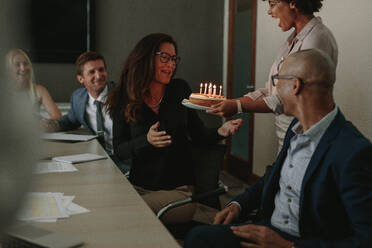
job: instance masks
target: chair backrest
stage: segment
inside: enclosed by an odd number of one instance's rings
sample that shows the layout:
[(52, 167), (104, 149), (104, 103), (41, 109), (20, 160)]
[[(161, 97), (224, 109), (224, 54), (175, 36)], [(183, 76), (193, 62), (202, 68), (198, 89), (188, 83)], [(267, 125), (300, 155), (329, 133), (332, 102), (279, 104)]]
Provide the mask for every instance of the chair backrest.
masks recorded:
[[(197, 194), (208, 192), (216, 189), (218, 186), (220, 171), (223, 165), (226, 149), (226, 145), (220, 144), (216, 144), (212, 145), (199, 145), (193, 146), (193, 150), (192, 154), (194, 163), (194, 168), (195, 188), (194, 193)], [(220, 209), (220, 204), (218, 196), (212, 197), (199, 201), (208, 206), (215, 208)]]

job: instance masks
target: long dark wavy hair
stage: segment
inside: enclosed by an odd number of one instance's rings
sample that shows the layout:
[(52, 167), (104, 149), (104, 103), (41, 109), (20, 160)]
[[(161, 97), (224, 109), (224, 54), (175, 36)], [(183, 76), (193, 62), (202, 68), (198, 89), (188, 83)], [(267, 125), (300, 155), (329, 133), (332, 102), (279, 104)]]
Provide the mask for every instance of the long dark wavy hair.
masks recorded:
[(131, 52), (125, 62), (122, 68), (119, 81), (117, 86), (109, 95), (107, 101), (107, 108), (109, 115), (113, 118), (115, 109), (123, 105), (127, 106), (119, 113), (125, 115), (127, 121), (136, 122), (141, 119), (140, 109), (145, 104), (144, 99), (150, 96), (149, 84), (153, 81), (155, 74), (155, 62), (154, 60), (155, 54), (163, 43), (170, 43), (174, 45), (176, 53), (177, 55), (177, 45), (173, 38), (169, 35), (161, 33), (154, 33), (146, 36), (140, 40)]

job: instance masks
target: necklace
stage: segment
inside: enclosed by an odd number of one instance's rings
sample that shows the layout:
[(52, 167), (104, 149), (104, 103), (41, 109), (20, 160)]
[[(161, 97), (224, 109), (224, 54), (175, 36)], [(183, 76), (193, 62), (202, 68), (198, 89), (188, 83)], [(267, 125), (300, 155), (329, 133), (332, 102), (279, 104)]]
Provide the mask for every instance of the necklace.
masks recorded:
[(148, 105), (149, 107), (153, 109), (154, 108), (156, 108), (161, 104), (164, 94), (160, 99), (158, 103), (154, 105)]

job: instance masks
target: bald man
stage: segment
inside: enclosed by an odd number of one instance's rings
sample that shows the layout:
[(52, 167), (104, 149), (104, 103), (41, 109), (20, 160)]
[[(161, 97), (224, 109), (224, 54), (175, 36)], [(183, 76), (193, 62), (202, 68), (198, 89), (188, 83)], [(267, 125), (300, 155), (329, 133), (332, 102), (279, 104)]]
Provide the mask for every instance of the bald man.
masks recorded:
[[(235, 199), (224, 209), (216, 215), (214, 224), (225, 224), (199, 227), (192, 230), (185, 241), (185, 247), (201, 248), (214, 247), (281, 247), (285, 248), (302, 247), (372, 247), (372, 144), (350, 122), (346, 121), (340, 109), (336, 107), (333, 96), (333, 86), (335, 82), (335, 66), (329, 56), (319, 50), (304, 50), (293, 54), (287, 58), (278, 74), (273, 76), (273, 82), (283, 103), (284, 112), (295, 117), (286, 134), (283, 147), (274, 164), (266, 184), (262, 178)], [(250, 213), (255, 209), (259, 210), (257, 218), (250, 225), (246, 222)], [(241, 224), (230, 225), (233, 221)]]

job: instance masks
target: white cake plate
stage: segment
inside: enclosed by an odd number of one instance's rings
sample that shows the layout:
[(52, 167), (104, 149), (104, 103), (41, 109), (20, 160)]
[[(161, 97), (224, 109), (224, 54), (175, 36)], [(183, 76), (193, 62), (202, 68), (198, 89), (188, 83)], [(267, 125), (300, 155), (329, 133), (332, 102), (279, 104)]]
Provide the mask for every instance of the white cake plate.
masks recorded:
[(192, 103), (187, 99), (183, 99), (182, 104), (183, 105), (189, 108), (199, 110), (205, 110), (203, 111), (211, 109), (211, 107), (209, 107), (198, 105)]

